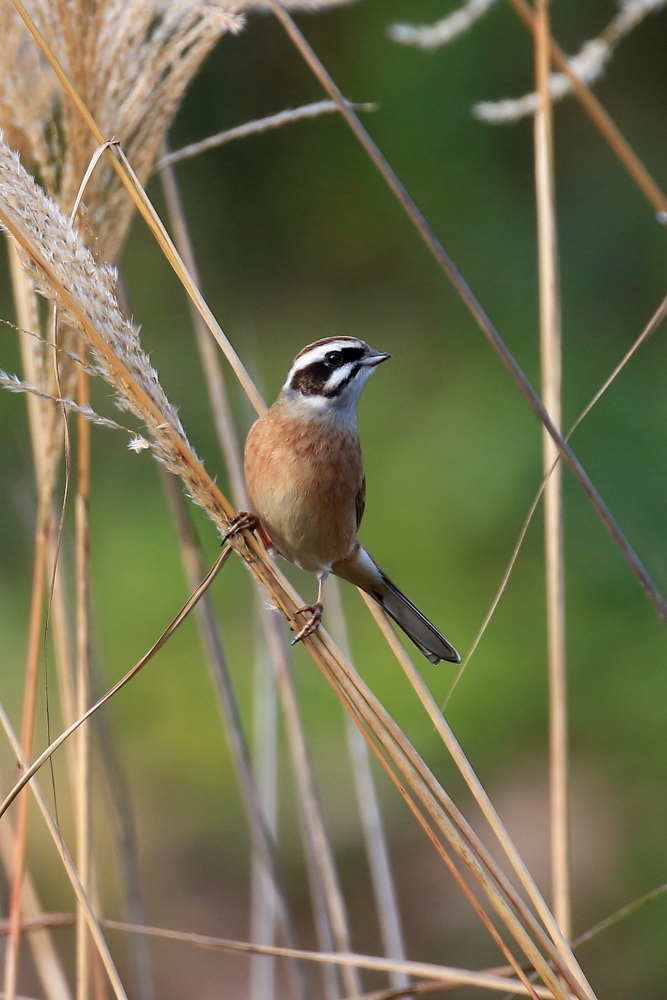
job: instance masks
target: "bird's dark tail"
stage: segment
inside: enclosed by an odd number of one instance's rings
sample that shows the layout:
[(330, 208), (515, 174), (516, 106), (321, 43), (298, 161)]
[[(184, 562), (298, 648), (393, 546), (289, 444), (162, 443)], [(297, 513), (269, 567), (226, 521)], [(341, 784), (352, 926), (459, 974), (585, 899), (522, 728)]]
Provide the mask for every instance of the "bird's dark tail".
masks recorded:
[(454, 663), (461, 663), (461, 658), (456, 650), (435, 627), (385, 574), (379, 568), (361, 546), (349, 558), (331, 567), (334, 574), (348, 580), (368, 593), (383, 609), (386, 613), (405, 633), (431, 663), (436, 664), (443, 660)]

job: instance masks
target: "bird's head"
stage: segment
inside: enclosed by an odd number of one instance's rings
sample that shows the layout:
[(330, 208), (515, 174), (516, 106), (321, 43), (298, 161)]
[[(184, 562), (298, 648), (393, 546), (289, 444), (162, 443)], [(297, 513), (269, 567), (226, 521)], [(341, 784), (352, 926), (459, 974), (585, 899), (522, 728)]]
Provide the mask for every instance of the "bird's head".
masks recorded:
[(305, 347), (295, 358), (282, 389), (281, 398), (298, 409), (301, 414), (323, 417), (329, 413), (339, 419), (345, 416), (353, 418), (360, 393), (369, 376), (379, 364), (391, 356), (387, 353), (374, 349), (358, 338), (341, 336), (323, 339)]

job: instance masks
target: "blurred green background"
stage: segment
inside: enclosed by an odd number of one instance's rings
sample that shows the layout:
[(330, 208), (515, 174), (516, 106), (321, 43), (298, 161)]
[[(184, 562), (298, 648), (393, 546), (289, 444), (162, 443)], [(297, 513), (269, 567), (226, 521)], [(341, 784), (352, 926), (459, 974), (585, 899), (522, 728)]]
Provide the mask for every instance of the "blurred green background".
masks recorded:
[[(272, 400), (295, 353), (310, 341), (339, 333), (358, 335), (393, 355), (365, 390), (359, 411), (369, 490), (361, 539), (380, 564), (465, 653), (484, 618), (540, 479), (540, 429), (527, 406), (342, 120), (332, 115), (231, 144), (177, 167), (208, 300), (237, 350)], [(532, 48), (527, 31), (503, 3), (453, 46), (430, 55), (392, 43), (385, 30), (394, 20), (432, 22), (453, 7), (434, 0), (367, 0), (298, 20), (348, 98), (379, 105), (363, 119), (535, 385), (539, 382), (532, 122), (494, 128), (472, 119), (471, 104), (532, 90)], [(667, 683), (665, 630), (577, 486), (565, 475), (565, 490), (572, 761), (574, 933), (667, 879)], [(143, 674), (115, 700), (111, 714), (135, 809), (148, 923), (247, 938), (248, 837), (238, 791), (194, 624), (189, 621)], [(570, 425), (642, 329), (664, 294), (666, 232), (574, 100), (566, 99), (555, 111), (564, 340), (564, 424)], [(449, 705), (448, 718), (541, 885), (548, 894), (547, 708), (541, 514), (537, 515), (496, 615)], [(187, 596), (173, 532), (153, 459), (129, 452), (121, 435), (94, 428), (93, 560), (98, 667), (107, 687), (149, 647)], [(667, 592), (667, 395), (664, 388), (667, 331), (661, 328), (642, 349), (575, 435), (574, 448), (660, 588)], [(321, 98), (320, 89), (274, 19), (257, 13), (240, 36), (225, 36), (193, 86), (170, 134), (172, 149), (265, 114)], [(498, 954), (395, 792), (379, 777), (410, 958), (473, 967), (499, 963)], [(226, 489), (182, 291), (141, 223), (135, 223), (121, 267), (144, 342), (194, 445)], [(1, 396), (0, 630), (4, 667), (0, 693), (18, 718), (30, 584), (34, 498), (24, 399)], [(380, 953), (338, 703), (305, 653), (297, 648), (293, 663), (359, 952)], [(650, 17), (620, 47), (596, 92), (658, 181), (666, 186), (667, 13)], [(665, 998), (667, 897), (582, 948), (580, 957), (601, 998)], [(468, 802), (452, 765), (352, 589), (346, 588), (353, 652), (360, 670), (459, 802)], [(246, 961), (170, 944), (153, 948), (159, 998), (244, 996)], [(245, 719), (249, 720), (253, 647), (250, 581), (240, 564), (228, 564), (213, 590)], [(292, 784), (283, 745), (281, 763), (281, 853), (306, 945), (313, 944)], [(599, 32), (617, 9), (608, 0), (558, 0), (553, 7), (554, 34), (568, 52)], [(49, 907), (70, 908), (63, 876), (38, 830), (32, 863)], [(101, 800), (98, 827), (107, 912), (122, 914), (117, 858)], [(418, 663), (437, 698), (447, 693), (455, 668)], [(230, 377), (238, 426), (245, 434), (252, 415)], [(19, 369), (13, 333), (4, 331), (2, 368)], [(218, 551), (214, 531), (197, 515), (209, 559)], [(6, 270), (0, 294), (1, 315), (14, 318)], [(307, 600), (314, 596), (314, 579), (289, 571)], [(150, 194), (163, 210), (160, 186), (151, 181)]]

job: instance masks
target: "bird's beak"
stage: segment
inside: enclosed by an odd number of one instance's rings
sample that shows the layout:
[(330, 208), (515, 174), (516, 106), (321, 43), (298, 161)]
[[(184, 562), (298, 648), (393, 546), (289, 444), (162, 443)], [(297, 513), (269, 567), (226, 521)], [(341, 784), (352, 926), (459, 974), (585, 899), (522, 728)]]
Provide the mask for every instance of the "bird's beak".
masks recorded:
[(370, 367), (375, 367), (392, 356), (388, 353), (384, 352), (370, 348), (369, 347), (369, 352), (362, 360), (362, 365)]

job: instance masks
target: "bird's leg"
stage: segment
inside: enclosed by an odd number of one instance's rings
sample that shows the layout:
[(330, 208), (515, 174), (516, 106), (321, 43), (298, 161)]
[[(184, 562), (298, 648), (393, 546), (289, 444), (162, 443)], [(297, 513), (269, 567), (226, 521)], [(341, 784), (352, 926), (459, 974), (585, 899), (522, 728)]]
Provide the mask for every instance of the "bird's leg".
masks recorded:
[(321, 571), (318, 575), (318, 591), (317, 600), (315, 604), (302, 607), (296, 610), (294, 614), (310, 613), (311, 617), (307, 623), (298, 633), (291, 644), (294, 645), (298, 642), (313, 634), (320, 627), (323, 611), (323, 588), (325, 579), (328, 575), (328, 571)]
[(259, 526), (259, 518), (251, 512), (241, 511), (231, 519), (230, 527), (222, 541), (223, 545), (230, 539), (242, 531), (247, 530), (256, 530)]

